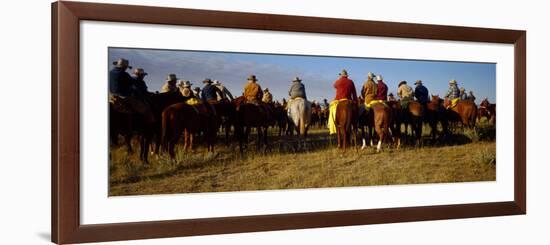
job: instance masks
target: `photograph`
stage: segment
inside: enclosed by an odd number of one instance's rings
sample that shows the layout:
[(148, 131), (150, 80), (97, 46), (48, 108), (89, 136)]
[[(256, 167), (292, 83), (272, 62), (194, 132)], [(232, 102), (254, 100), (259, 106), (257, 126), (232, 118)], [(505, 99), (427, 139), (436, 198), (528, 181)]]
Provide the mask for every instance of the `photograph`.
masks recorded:
[(380, 57), (352, 57), (292, 54), (109, 47), (106, 79), (108, 91), (108, 114), (108, 196), (117, 196), (247, 191), (450, 183), (496, 181), (496, 63), (463, 61), (399, 59)]

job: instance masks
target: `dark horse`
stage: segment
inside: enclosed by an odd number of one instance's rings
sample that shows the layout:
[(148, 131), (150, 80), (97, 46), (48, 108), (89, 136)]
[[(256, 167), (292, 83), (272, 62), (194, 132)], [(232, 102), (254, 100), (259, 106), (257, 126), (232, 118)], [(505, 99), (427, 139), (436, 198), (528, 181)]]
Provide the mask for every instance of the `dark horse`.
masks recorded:
[(166, 108), (162, 114), (162, 141), (165, 149), (167, 149), (171, 158), (175, 159), (175, 147), (184, 132), (185, 134), (185, 149), (192, 148), (193, 138), (193, 134), (203, 132), (207, 144), (208, 152), (213, 152), (215, 140), (219, 124), (217, 124), (216, 120), (211, 112), (199, 107), (209, 106), (204, 104), (194, 105), (189, 105), (185, 103), (176, 103)]
[(186, 99), (178, 92), (171, 93), (150, 94), (144, 98), (147, 105), (149, 105), (155, 119), (154, 122), (147, 122), (143, 116), (136, 113), (123, 113), (115, 110), (111, 103), (109, 109), (109, 133), (112, 146), (118, 144), (118, 136), (120, 135), (124, 136), (126, 146), (130, 155), (133, 151), (131, 141), (134, 135), (139, 136), (140, 150), (140, 158), (143, 163), (148, 164), (148, 151), (153, 139), (156, 139), (156, 153), (158, 153), (160, 145), (161, 126), (161, 115), (164, 108), (178, 102), (184, 102)]
[(446, 110), (446, 117), (449, 122), (457, 122), (455, 121), (461, 122), (463, 129), (465, 125), (469, 128), (474, 128), (476, 120), (477, 114), (477, 107), (473, 101), (469, 100), (462, 100), (458, 101), (454, 107), (451, 107), (451, 102), (447, 97), (444, 101), (444, 105), (447, 109)]
[(425, 118), (431, 129), (431, 133), (432, 141), (436, 140), (438, 129), (438, 123), (442, 124), (441, 125), (443, 130), (442, 135), (445, 136), (449, 136), (448, 127), (448, 122), (445, 116), (446, 112), (443, 104), (443, 100), (437, 95), (432, 95), (430, 102), (426, 104), (426, 116)]
[(411, 124), (412, 134), (416, 145), (421, 145), (422, 141), (421, 141), (423, 122), (425, 112), (424, 107), (422, 104), (416, 101), (410, 100), (406, 109), (403, 115), (403, 123), (405, 123), (405, 134), (408, 130), (408, 125)]
[(248, 137), (252, 128), (256, 128), (258, 135), (257, 149), (259, 149), (263, 146), (267, 148), (268, 144), (268, 129), (270, 125), (274, 125), (275, 122), (273, 114), (273, 109), (269, 104), (246, 102), (245, 97), (239, 97), (233, 101), (236, 111), (234, 121), (235, 134), (239, 141), (239, 149), (242, 155), (248, 144)]
[(336, 127), (338, 147), (344, 149), (346, 149), (348, 142), (349, 144), (350, 139), (355, 147), (357, 144), (357, 139), (356, 132), (352, 132), (357, 130), (358, 109), (356, 103), (351, 100), (342, 100), (338, 102), (336, 108), (335, 119), (334, 123)]

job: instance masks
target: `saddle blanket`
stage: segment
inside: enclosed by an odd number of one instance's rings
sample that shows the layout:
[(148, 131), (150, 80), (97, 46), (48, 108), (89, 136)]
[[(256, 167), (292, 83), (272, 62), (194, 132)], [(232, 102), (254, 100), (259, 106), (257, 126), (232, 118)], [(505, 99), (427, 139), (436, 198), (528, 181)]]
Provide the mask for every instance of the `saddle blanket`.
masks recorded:
[(337, 106), (340, 102), (348, 100), (349, 99), (342, 99), (338, 100), (334, 100), (330, 102), (329, 107), (329, 117), (327, 125), (329, 129), (330, 134), (336, 134), (337, 132), (335, 121), (336, 112)]

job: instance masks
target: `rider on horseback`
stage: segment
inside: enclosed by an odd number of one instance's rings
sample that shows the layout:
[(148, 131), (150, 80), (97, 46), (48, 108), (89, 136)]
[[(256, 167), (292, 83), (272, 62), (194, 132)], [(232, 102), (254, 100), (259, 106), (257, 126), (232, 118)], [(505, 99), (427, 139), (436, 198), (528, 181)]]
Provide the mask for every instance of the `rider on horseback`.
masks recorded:
[(406, 110), (410, 101), (411, 100), (413, 95), (413, 91), (411, 87), (407, 85), (407, 82), (405, 81), (401, 81), (398, 85), (397, 95), (400, 97), (401, 101), (401, 108), (404, 110)]
[(362, 87), (361, 94), (362, 95), (364, 96), (366, 108), (370, 108), (370, 105), (373, 100), (375, 100), (375, 98), (377, 94), (377, 85), (374, 81), (374, 74), (370, 72), (368, 74), (367, 80)]
[(233, 95), (232, 95), (228, 89), (217, 80), (214, 80), (212, 85), (216, 86), (221, 92), (222, 93), (217, 96), (218, 101), (228, 102), (234, 99)]
[(449, 99), (451, 101), (451, 105), (448, 107), (454, 107), (456, 104), (460, 99), (460, 93), (459, 89), (457, 85), (457, 81), (453, 79), (449, 83), (449, 89), (445, 97)]
[(304, 84), (300, 82), (302, 81), (299, 77), (295, 77), (295, 78), (292, 82), (291, 86), (289, 90), (290, 101), (291, 101), (296, 98), (300, 98), (307, 99), (306, 97), (306, 93)]
[(414, 96), (418, 102), (425, 106), (429, 101), (429, 93), (428, 89), (424, 86), (423, 85), (421, 80), (417, 80), (415, 83), (416, 86), (414, 92)]
[(216, 86), (212, 85), (212, 83), (211, 79), (207, 78), (203, 81), (204, 86), (201, 93), (201, 98), (204, 103), (209, 105), (210, 108), (213, 115), (216, 115), (216, 111), (214, 105), (218, 103), (217, 99), (222, 93)]
[(258, 84), (257, 83), (257, 79), (255, 75), (251, 75), (248, 77), (248, 81), (244, 88), (244, 92), (243, 94), (247, 102), (258, 104), (261, 100), (263, 96), (263, 93), (260, 85)]
[(136, 69), (137, 76), (139, 77), (140, 81), (131, 77), (126, 71), (128, 68), (132, 69), (129, 65), (129, 61), (122, 58), (112, 63), (116, 66), (109, 72), (109, 101), (115, 110), (124, 113), (136, 113), (142, 115), (147, 122), (151, 123), (156, 121), (149, 105), (145, 102), (145, 98), (148, 94), (146, 85), (143, 79), (146, 74), (141, 68)]
[(163, 93), (172, 92), (176, 92), (178, 91), (177, 84), (176, 84), (178, 79), (177, 78), (175, 74), (169, 74), (166, 79), (166, 81), (164, 85), (162, 86), (161, 91)]
[(352, 80), (348, 78), (348, 74), (345, 69), (338, 75), (340, 76), (338, 80), (336, 80), (333, 86), (336, 90), (336, 95), (334, 99), (329, 106), (329, 115), (328, 126), (331, 134), (336, 134), (336, 126), (334, 120), (335, 120), (336, 108), (340, 101), (350, 100), (355, 103), (357, 100), (356, 88)]
[(387, 85), (383, 82), (383, 78), (380, 74), (376, 77), (377, 81), (377, 93), (375, 97), (375, 100), (387, 101), (387, 95), (388, 89)]
[(262, 98), (262, 102), (267, 103), (267, 104), (272, 103), (273, 99), (273, 97), (271, 93), (270, 93), (268, 88), (265, 88), (263, 92), (264, 92)]

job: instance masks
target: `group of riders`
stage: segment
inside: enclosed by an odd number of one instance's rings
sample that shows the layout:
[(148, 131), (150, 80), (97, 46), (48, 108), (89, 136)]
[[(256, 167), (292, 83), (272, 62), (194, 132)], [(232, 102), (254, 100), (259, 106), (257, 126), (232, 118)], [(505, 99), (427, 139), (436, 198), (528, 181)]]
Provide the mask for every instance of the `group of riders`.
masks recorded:
[[(202, 105), (203, 112), (216, 114), (213, 104), (222, 103), (231, 103), (235, 105), (238, 111), (239, 106), (244, 103), (257, 105), (260, 110), (272, 111), (274, 106), (281, 106), (285, 108), (293, 101), (300, 99), (307, 101), (305, 86), (299, 77), (295, 77), (291, 83), (288, 93), (289, 101), (283, 100), (282, 104), (277, 101), (273, 102), (273, 96), (268, 89), (262, 89), (255, 75), (249, 75), (241, 97), (234, 97), (228, 89), (218, 80), (204, 79), (202, 89), (198, 87), (192, 88), (193, 84), (189, 81), (179, 80), (175, 74), (168, 74), (165, 83), (162, 87), (160, 93), (181, 93), (188, 105)], [(367, 113), (372, 106), (379, 103), (384, 104), (389, 101), (400, 102), (401, 108), (405, 110), (411, 101), (416, 101), (425, 106), (430, 102), (429, 92), (420, 79), (414, 83), (415, 88), (410, 87), (405, 80), (398, 83), (397, 94), (398, 100), (392, 93), (388, 93), (388, 88), (381, 74), (376, 75), (370, 71), (367, 75), (367, 80), (361, 88), (359, 97), (354, 83), (349, 77), (348, 72), (344, 69), (339, 74), (339, 78), (334, 82), (335, 96), (330, 104), (325, 98), (323, 103), (312, 102), (312, 109), (329, 110), (332, 118), (335, 110), (335, 105), (340, 101), (347, 100), (362, 105)], [(148, 75), (143, 68), (137, 68), (133, 70), (133, 76), (127, 72), (132, 69), (128, 60), (122, 58), (112, 63), (114, 66), (109, 74), (109, 100), (114, 110), (124, 113), (131, 113), (142, 115), (145, 121), (154, 123), (155, 117), (152, 111), (150, 99), (151, 95), (156, 93), (149, 92), (144, 78)], [(449, 88), (445, 96), (451, 102), (446, 108), (453, 107), (459, 100), (466, 100), (475, 101), (475, 96), (471, 90), (467, 95), (464, 88), (459, 88), (456, 80), (450, 80)], [(332, 119), (327, 121), (331, 134), (335, 133), (331, 126)]]

